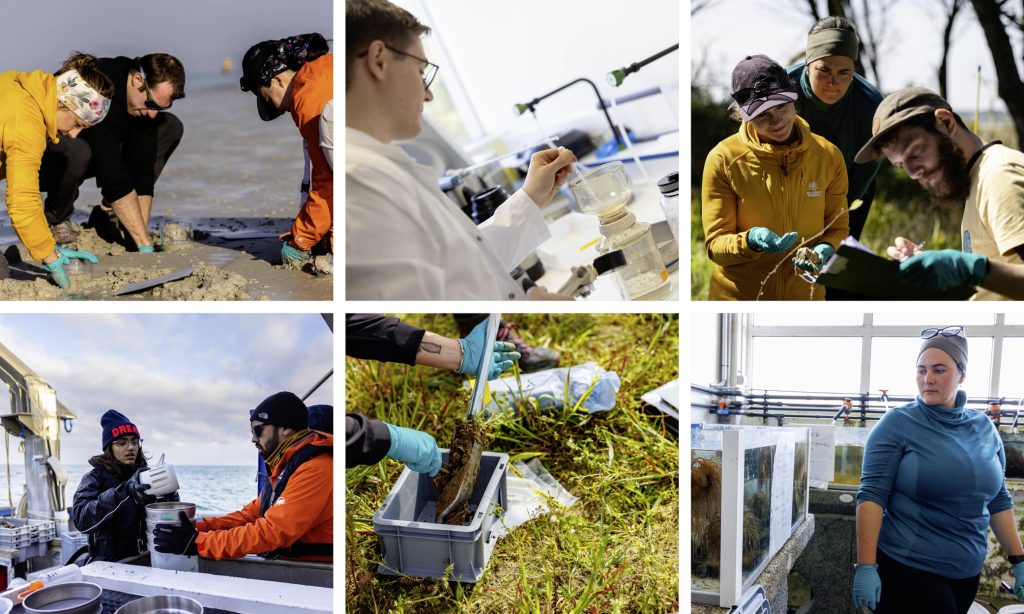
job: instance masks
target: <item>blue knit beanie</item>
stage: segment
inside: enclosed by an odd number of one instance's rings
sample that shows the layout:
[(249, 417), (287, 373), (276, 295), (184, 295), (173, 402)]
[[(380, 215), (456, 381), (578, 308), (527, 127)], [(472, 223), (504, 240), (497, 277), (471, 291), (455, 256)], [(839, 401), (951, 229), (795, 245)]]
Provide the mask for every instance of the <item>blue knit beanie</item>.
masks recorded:
[(132, 435), (141, 438), (138, 428), (124, 415), (112, 409), (104, 413), (101, 418), (102, 438), (102, 449), (106, 449), (114, 440), (125, 436)]

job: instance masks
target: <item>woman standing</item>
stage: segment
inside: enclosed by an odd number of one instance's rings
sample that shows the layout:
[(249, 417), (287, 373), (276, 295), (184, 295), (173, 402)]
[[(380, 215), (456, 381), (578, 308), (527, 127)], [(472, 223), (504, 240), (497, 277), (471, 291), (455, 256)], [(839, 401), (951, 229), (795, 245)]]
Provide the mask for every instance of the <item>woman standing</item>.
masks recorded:
[[(103, 453), (92, 457), (88, 463), (94, 468), (83, 477), (75, 494), (71, 514), (76, 528), (88, 535), (90, 560), (115, 561), (139, 554), (147, 549), (145, 505), (156, 501), (156, 497), (146, 494), (149, 485), (140, 482), (139, 474), (147, 465), (138, 428), (125, 416), (114, 410), (108, 410), (101, 418)], [(179, 500), (175, 492), (164, 500)]]
[[(799, 241), (812, 248), (820, 262), (825, 262), (848, 233), (848, 215), (846, 203), (847, 176), (840, 150), (823, 138), (812, 133), (807, 123), (796, 114), (797, 91), (782, 67), (764, 55), (748, 56), (735, 67), (732, 77), (732, 94), (741, 122), (739, 131), (717, 145), (707, 156), (702, 183), (702, 218), (708, 257), (715, 265), (710, 284), (709, 299), (756, 300), (760, 298), (783, 300), (823, 300), (825, 290), (798, 277), (784, 261)], [(817, 271), (821, 265), (805, 260), (798, 263), (805, 270)]]
[(861, 164), (854, 162), (854, 156), (872, 136), (871, 126), (875, 111), (883, 98), (882, 94), (862, 76), (855, 73), (855, 65), (859, 55), (859, 38), (853, 25), (843, 17), (830, 16), (820, 20), (812, 26), (808, 34), (805, 61), (788, 68), (787, 73), (796, 85), (801, 116), (807, 121), (812, 132), (825, 138), (841, 150), (849, 178), (848, 205), (857, 199), (862, 201), (859, 207), (850, 212), (849, 222), (851, 235), (859, 240), (875, 193), (875, 177), (880, 165), (878, 161)]
[(1005, 453), (998, 433), (985, 413), (965, 409), (967, 395), (958, 388), (964, 379), (968, 355), (968, 345), (961, 326), (925, 329), (917, 361), (917, 385), (919, 394), (915, 401), (887, 413), (872, 430), (865, 450), (856, 516), (858, 562), (853, 583), (854, 607), (870, 607), (878, 614), (914, 612), (966, 613), (973, 603), (987, 551), (987, 528), (991, 529), (1011, 562), (1018, 598), (1024, 588), (1024, 549), (1016, 529), (1012, 499), (1005, 486)]
[(64, 268), (73, 258), (99, 262), (92, 253), (57, 246), (45, 216), (39, 186), (39, 170), (48, 139), (56, 144), (60, 137), (76, 138), (79, 132), (102, 121), (109, 110), (113, 84), (99, 69), (96, 59), (91, 55), (75, 53), (67, 59), (56, 77), (40, 70), (25, 73), (14, 71), (0, 72), (0, 179), (7, 179), (6, 199), (7, 209), (13, 228), (33, 259), (41, 260), (56, 284), (62, 288), (69, 288), (71, 284)]

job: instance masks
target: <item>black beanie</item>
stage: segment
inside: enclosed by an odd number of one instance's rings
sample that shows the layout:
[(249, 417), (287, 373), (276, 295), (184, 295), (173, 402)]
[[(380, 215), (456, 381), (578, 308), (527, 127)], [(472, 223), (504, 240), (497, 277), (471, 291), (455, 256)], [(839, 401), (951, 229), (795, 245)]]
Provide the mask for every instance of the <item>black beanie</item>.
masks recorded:
[(308, 409), (294, 393), (284, 391), (273, 394), (260, 403), (257, 407), (250, 412), (250, 420), (267, 424), (291, 428), (295, 430), (302, 430), (308, 428)]
[(102, 438), (102, 449), (106, 449), (115, 439), (129, 435), (134, 435), (141, 438), (137, 427), (124, 415), (112, 409), (104, 413), (101, 418)]

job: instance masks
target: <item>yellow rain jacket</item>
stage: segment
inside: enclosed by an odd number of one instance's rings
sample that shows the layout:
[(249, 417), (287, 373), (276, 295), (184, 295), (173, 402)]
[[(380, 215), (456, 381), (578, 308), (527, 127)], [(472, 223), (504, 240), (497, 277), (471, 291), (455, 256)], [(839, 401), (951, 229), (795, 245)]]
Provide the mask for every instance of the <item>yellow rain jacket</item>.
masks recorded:
[[(804, 281), (795, 274), (790, 260), (794, 254), (758, 252), (747, 244), (747, 231), (754, 227), (766, 227), (780, 236), (790, 231), (798, 231), (800, 242), (819, 233), (831, 222), (823, 234), (807, 243), (806, 248), (828, 242), (834, 249), (849, 233), (847, 198), (848, 180), (844, 160), (840, 151), (825, 139), (811, 132), (807, 123), (799, 115), (794, 123), (801, 136), (796, 144), (778, 146), (760, 142), (752, 124), (743, 121), (738, 132), (718, 144), (707, 156), (702, 181), (702, 218), (708, 257), (715, 265), (710, 283), (709, 300), (753, 300), (760, 299), (779, 300), (823, 300), (825, 288)], [(779, 268), (768, 278), (776, 264)]]
[(46, 220), (39, 188), (39, 172), (44, 151), (47, 145), (47, 137), (55, 144), (58, 140), (56, 121), (57, 105), (56, 77), (39, 69), (28, 73), (12, 71), (0, 72), (0, 179), (6, 178), (6, 206), (13, 228), (33, 259), (39, 260), (53, 253), (55, 242)]

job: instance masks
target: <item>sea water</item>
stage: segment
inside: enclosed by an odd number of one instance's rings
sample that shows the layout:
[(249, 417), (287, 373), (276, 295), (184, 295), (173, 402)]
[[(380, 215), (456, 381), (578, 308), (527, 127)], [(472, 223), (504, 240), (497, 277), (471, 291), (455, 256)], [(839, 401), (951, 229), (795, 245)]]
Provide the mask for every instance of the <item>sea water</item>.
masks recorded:
[[(255, 462), (250, 466), (217, 466), (203, 465), (197, 466), (173, 464), (181, 488), (179, 492), (180, 500), (197, 504), (197, 517), (216, 516), (236, 511), (257, 497), (256, 470)], [(10, 482), (13, 501), (8, 504), (7, 483), (7, 469), (0, 465), (0, 505), (16, 506), (25, 490), (24, 481), (24, 466), (12, 465)], [(74, 495), (83, 476), (93, 469), (88, 465), (69, 465), (64, 467), (70, 476), (65, 491), (65, 504), (69, 508), (73, 505)]]

